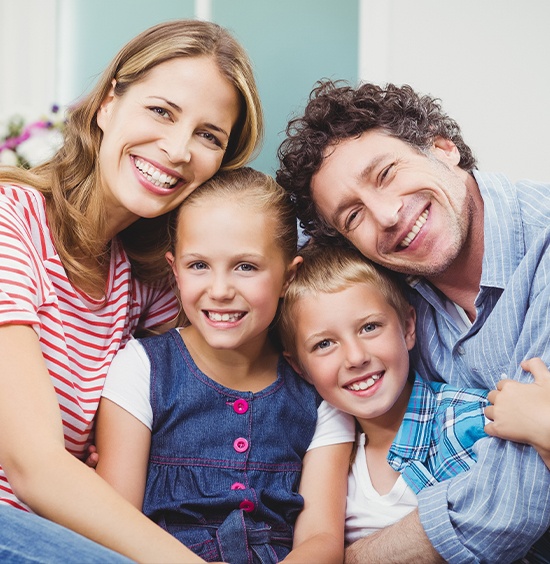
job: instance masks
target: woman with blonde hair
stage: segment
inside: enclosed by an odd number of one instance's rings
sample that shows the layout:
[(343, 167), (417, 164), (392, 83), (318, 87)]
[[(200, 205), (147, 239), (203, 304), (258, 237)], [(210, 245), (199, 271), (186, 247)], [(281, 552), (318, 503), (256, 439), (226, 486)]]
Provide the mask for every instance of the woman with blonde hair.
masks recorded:
[(138, 561), (187, 562), (202, 561), (123, 499), (81, 461), (91, 440), (92, 425), (108, 366), (117, 351), (133, 334), (172, 324), (179, 309), (170, 284), (171, 272), (163, 257), (168, 248), (168, 227), (173, 211), (196, 188), (221, 169), (228, 170), (245, 165), (259, 145), (263, 132), (262, 112), (249, 58), (231, 35), (214, 23), (180, 20), (155, 25), (130, 41), (117, 55), (92, 91), (69, 112), (64, 145), (50, 161), (29, 171), (7, 167), (0, 170), (0, 351), (3, 361), (0, 380), (0, 558), (4, 562), (115, 562), (127, 560), (121, 554)]

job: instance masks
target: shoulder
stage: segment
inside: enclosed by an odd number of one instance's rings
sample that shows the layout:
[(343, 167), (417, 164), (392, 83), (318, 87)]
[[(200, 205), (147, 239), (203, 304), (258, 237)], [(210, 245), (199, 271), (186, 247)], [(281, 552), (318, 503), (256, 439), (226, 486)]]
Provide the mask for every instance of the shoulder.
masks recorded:
[(296, 372), (294, 370), (282, 355), (279, 357), (278, 373), (282, 378), (286, 387), (292, 394), (309, 402), (314, 401), (317, 408), (321, 403), (322, 399), (317, 392), (313, 385), (309, 383)]

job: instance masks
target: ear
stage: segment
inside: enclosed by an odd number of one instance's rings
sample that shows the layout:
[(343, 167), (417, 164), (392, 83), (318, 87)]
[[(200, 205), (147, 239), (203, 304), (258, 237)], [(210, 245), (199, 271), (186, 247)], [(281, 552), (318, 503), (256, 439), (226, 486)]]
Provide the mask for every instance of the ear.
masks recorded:
[(286, 278), (281, 292), (280, 297), (283, 298), (290, 284), (295, 277), (299, 267), (302, 263), (304, 259), (300, 256), (296, 256), (293, 260), (287, 269)]
[(457, 166), (460, 161), (460, 154), (454, 142), (441, 136), (437, 136), (434, 140), (432, 150), (436, 156), (436, 157), (450, 165), (453, 165)]
[(308, 382), (313, 385), (307, 374), (303, 370), (297, 361), (287, 352), (283, 350), (283, 356), (293, 369), (294, 371)]
[(175, 258), (172, 252), (170, 251), (169, 251), (165, 253), (165, 257), (167, 261), (171, 267), (177, 281), (178, 275), (176, 266), (175, 262)]
[(407, 347), (409, 351), (413, 348), (415, 344), (416, 334), (415, 328), (416, 320), (416, 313), (414, 308), (411, 305), (405, 320), (405, 327), (404, 336)]
[(111, 87), (108, 93), (102, 102), (96, 114), (96, 120), (99, 127), (103, 132), (110, 116), (115, 99), (115, 93), (114, 91), (116, 83), (116, 79), (112, 79)]

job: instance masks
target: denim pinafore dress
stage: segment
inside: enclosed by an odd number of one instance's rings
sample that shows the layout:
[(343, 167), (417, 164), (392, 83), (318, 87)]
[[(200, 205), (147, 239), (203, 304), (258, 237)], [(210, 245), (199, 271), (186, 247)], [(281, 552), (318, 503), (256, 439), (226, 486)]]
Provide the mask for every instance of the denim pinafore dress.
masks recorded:
[(304, 502), (298, 491), (303, 458), (314, 434), (320, 398), (312, 387), (299, 377), (281, 356), (276, 381), (258, 393), (234, 391), (218, 384), (198, 369), (177, 330), (141, 340), (151, 363), (151, 402), (153, 414), (152, 439), (143, 512), (205, 560), (230, 562), (234, 564), (279, 562), (291, 549), (294, 524)]

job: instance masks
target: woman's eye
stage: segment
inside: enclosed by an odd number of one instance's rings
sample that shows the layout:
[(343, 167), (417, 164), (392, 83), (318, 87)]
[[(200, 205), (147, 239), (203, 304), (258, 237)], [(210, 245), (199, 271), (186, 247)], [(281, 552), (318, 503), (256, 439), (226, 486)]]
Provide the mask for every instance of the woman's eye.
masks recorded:
[(222, 144), (220, 140), (213, 134), (209, 132), (201, 132), (200, 135), (201, 136), (210, 143), (211, 143), (219, 147), (222, 147)]
[(151, 107), (150, 110), (157, 115), (164, 118), (168, 118), (170, 117), (170, 113), (168, 111), (163, 108), (159, 107)]

